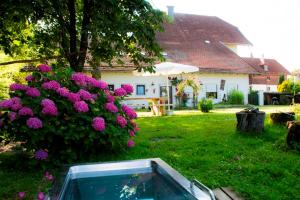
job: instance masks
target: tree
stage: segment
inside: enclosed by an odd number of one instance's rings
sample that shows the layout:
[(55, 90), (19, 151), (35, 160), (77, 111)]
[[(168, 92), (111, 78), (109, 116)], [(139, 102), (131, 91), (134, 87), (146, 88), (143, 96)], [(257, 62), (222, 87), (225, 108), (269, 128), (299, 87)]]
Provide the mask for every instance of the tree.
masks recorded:
[[(162, 30), (162, 23), (164, 19), (162, 12), (152, 8), (150, 4), (144, 0), (103, 0), (99, 1), (95, 0), (8, 0), (0, 4), (0, 47), (4, 52), (13, 56), (24, 54), (26, 56), (32, 57), (36, 56), (41, 57), (58, 56), (69, 63), (73, 70), (78, 71), (82, 71), (85, 63), (89, 63), (94, 68), (102, 63), (109, 63), (116, 62), (122, 65), (122, 59), (127, 58), (136, 65), (139, 70), (153, 71), (153, 65), (156, 60), (163, 60), (161, 49), (155, 39), (156, 32)], [(24, 47), (30, 50), (31, 54), (24, 52)]]
[(280, 85), (285, 79), (285, 75), (283, 74), (281, 74), (279, 78), (279, 82), (278, 85)]

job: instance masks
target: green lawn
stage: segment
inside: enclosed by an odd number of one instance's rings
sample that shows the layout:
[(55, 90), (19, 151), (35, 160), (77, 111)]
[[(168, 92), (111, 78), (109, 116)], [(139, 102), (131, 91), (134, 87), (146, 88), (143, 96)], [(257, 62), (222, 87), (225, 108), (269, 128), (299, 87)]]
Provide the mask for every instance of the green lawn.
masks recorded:
[[(261, 135), (246, 135), (235, 133), (235, 126), (236, 120), (234, 114), (214, 113), (203, 114), (195, 113), (192, 115), (183, 115), (167, 117), (146, 117), (138, 119), (138, 123), (141, 129), (140, 133), (136, 138), (136, 147), (120, 155), (110, 155), (102, 156), (96, 161), (115, 160), (125, 160), (145, 158), (158, 157), (164, 160), (181, 173), (190, 179), (196, 178), (211, 188), (226, 186), (231, 186), (243, 196), (248, 199), (300, 199), (300, 186), (299, 182), (300, 174), (300, 154), (286, 149), (284, 145), (284, 141), (286, 133), (285, 127), (273, 126), (267, 122), (265, 132)], [(17, 191), (24, 190), (34, 193), (41, 179), (43, 171), (33, 171), (15, 170), (12, 165), (10, 169), (5, 163), (14, 156), (1, 153), (0, 157), (3, 161), (0, 165), (0, 199), (13, 199)]]

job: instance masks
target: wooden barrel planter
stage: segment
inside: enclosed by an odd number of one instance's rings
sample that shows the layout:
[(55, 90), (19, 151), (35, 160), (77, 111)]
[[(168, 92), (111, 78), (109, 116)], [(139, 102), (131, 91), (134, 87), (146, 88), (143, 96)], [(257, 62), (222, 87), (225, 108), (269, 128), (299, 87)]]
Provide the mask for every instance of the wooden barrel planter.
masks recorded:
[(299, 151), (300, 151), (300, 121), (291, 121), (287, 123), (288, 128), (288, 132), (286, 140), (287, 144), (290, 148), (295, 149)]
[(263, 112), (256, 110), (255, 112), (247, 111), (241, 111), (236, 113), (237, 123), (236, 129), (239, 131), (244, 132), (262, 132), (264, 128), (264, 122), (266, 114)]
[(281, 112), (277, 113), (272, 113), (270, 114), (270, 118), (272, 122), (272, 123), (277, 124), (281, 124), (285, 125), (288, 121), (294, 121), (295, 119), (295, 113), (293, 112)]

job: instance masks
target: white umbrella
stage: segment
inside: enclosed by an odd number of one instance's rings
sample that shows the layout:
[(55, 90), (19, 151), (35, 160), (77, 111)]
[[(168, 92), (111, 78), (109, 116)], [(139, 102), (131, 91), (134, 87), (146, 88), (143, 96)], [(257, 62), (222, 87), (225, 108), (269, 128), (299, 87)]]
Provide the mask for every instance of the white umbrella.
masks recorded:
[[(198, 72), (199, 70), (199, 68), (194, 66), (181, 64), (169, 62), (162, 62), (164, 63), (156, 64), (155, 67), (155, 73), (145, 72), (135, 72), (135, 75), (144, 76), (161, 76), (176, 75), (180, 74)], [(169, 80), (167, 80), (167, 88), (168, 106), (168, 111), (170, 111), (170, 104), (169, 99), (170, 101), (169, 90)]]

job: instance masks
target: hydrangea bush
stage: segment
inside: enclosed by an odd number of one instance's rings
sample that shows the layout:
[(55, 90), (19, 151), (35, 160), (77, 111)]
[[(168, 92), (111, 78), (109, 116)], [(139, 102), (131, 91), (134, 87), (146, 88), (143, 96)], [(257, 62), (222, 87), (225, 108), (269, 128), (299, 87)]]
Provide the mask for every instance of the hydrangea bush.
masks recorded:
[(52, 71), (51, 67), (44, 64), (40, 64), (37, 69), (39, 69), (26, 77), (27, 85), (24, 85), (15, 83), (10, 86), (10, 94), (11, 98), (0, 102), (1, 115), (0, 118), (0, 129), (8, 135), (10, 139), (17, 141), (21, 141), (26, 150), (34, 153), (35, 158), (41, 160), (50, 159), (68, 162), (88, 157), (104, 151), (116, 151), (134, 146), (133, 138), (138, 130), (138, 128), (134, 120), (137, 116), (134, 110), (126, 105), (121, 104), (122, 99), (133, 92), (132, 86), (127, 84), (113, 91), (109, 91), (107, 83), (101, 80), (97, 80), (85, 74), (73, 72), (68, 68), (56, 73)]

